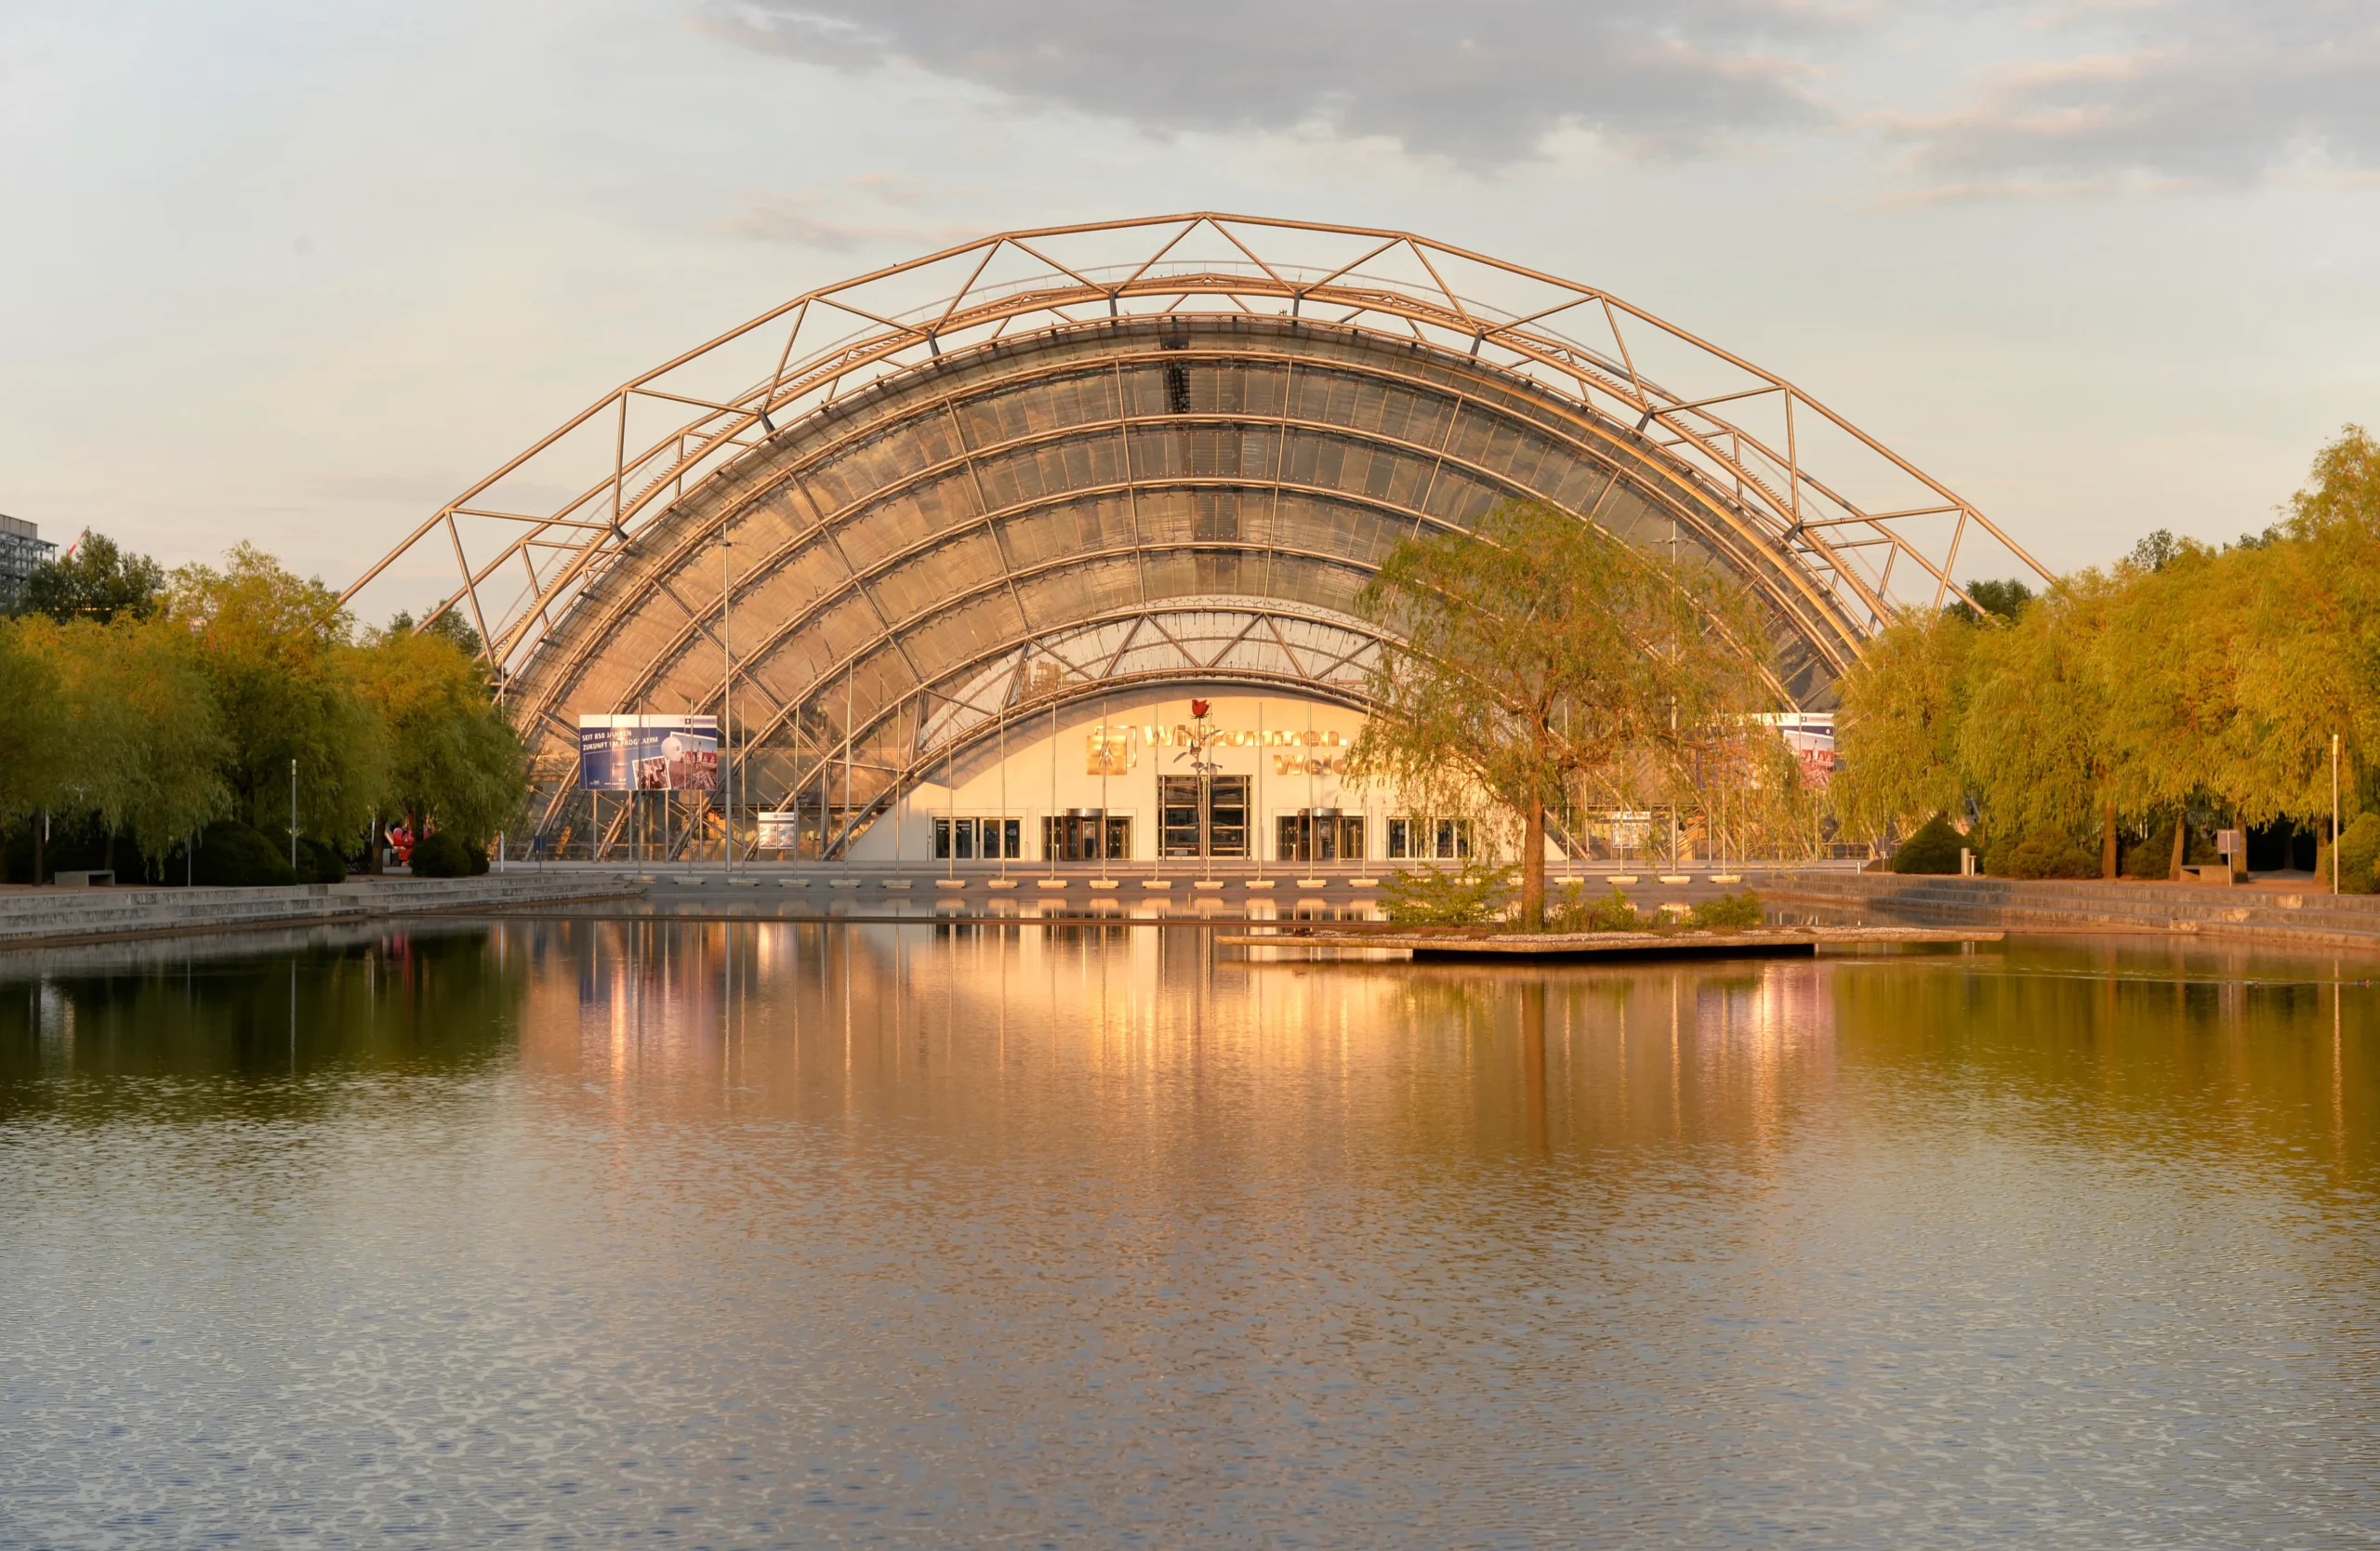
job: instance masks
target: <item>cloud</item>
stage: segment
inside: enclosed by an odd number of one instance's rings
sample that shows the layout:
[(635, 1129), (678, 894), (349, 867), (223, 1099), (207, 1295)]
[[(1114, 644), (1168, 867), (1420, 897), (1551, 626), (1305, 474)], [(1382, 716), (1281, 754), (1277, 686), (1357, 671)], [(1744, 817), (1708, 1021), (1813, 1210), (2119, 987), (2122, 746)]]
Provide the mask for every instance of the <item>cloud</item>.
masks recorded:
[(2367, 3), (2182, 4), (2067, 7), (2043, 19), (2064, 37), (2098, 46), (1989, 73), (1966, 106), (1938, 114), (1878, 113), (1869, 120), (1906, 149), (1906, 168), (1940, 195), (2245, 185), (2267, 179), (2287, 166), (2309, 162), (2349, 170), (2380, 166), (2380, 18)]
[(992, 90), (1010, 99), (1119, 119), (1157, 133), (1319, 130), (1348, 138), (1390, 137), (1408, 150), (1484, 169), (1530, 157), (1553, 131), (1585, 127), (1623, 150), (1652, 154), (1700, 149), (1730, 135), (1826, 123), (1836, 115), (1818, 94), (1810, 47), (1869, 24), (1866, 7), (1815, 0), (1509, 0), (1451, 5), (1413, 0), (1212, 0), (1197, 7), (1077, 0), (719, 0), (699, 25), (743, 46), (849, 72), (904, 65)]
[[(722, 223), (727, 232), (761, 240), (790, 243), (826, 253), (841, 253), (874, 244), (899, 244), (912, 247), (940, 248), (984, 234), (976, 228), (853, 219), (837, 214), (838, 202), (822, 195), (754, 192), (744, 195), (742, 213)], [(905, 181), (892, 194), (877, 190), (875, 197), (883, 202), (909, 204), (919, 197)], [(864, 186), (869, 181), (862, 178), (852, 182)]]

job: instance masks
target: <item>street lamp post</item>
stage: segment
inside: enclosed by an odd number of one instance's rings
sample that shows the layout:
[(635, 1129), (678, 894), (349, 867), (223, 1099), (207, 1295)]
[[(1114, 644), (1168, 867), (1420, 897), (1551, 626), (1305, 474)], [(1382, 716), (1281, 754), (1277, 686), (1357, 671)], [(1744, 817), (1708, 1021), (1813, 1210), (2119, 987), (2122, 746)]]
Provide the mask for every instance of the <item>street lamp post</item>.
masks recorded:
[(294, 872), (297, 866), (297, 848), (298, 829), (297, 781), (298, 761), (293, 757), (290, 762), (290, 865)]
[(724, 817), (722, 831), (722, 872), (732, 880), (734, 807), (734, 777), (740, 768), (733, 757), (732, 732), (732, 694), (733, 668), (731, 640), (732, 621), (732, 541), (726, 537), (723, 524), (721, 541), (722, 559), (722, 620), (721, 635), (722, 653), (722, 693), (721, 717), (721, 756), (724, 765), (721, 781)]

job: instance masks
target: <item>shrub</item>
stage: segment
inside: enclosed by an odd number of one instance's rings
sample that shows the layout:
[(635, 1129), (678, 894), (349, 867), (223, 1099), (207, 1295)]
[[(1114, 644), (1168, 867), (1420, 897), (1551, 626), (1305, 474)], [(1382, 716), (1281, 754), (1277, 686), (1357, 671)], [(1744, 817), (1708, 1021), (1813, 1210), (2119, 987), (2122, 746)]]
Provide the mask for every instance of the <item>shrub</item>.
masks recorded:
[(200, 831), (197, 847), (190, 861), (189, 875), (194, 884), (204, 886), (289, 886), (298, 881), (284, 854), (271, 839), (245, 823), (228, 818), (211, 823)]
[[(2338, 888), (2341, 893), (2369, 894), (2380, 891), (2380, 815), (2367, 813), (2355, 818), (2342, 830), (2336, 849), (2338, 863)], [(2322, 875), (2327, 880), (2327, 868)]]
[(1575, 882), (1550, 895), (1547, 904), (1547, 924), (1550, 931), (1561, 933), (1649, 931), (1658, 923), (1653, 919), (1640, 916), (1616, 883), (1605, 896), (1591, 896), (1583, 883)]
[(1747, 890), (1742, 893), (1724, 895), (1717, 899), (1701, 902), (1694, 907), (1690, 920), (1696, 927), (1715, 929), (1733, 929), (1755, 927), (1763, 923), (1765, 918), (1761, 902), (1756, 893)]
[(2100, 860), (2064, 831), (2041, 828), (2016, 842), (2004, 842), (1993, 847), (1986, 858), (1985, 870), (1994, 876), (2024, 880), (2053, 879), (2086, 879), (2100, 876)]
[(312, 883), (337, 883), (345, 882), (348, 870), (345, 861), (335, 847), (301, 837), (298, 846), (298, 882)]
[[(2141, 841), (2125, 844), (2122, 869), (2125, 876), (2139, 879), (2165, 879), (2171, 875), (2175, 819), (2170, 815), (2157, 822)], [(2210, 842), (2199, 829), (2189, 829), (2183, 857), (2184, 865), (2212, 865), (2221, 860)]]
[(1474, 925), (1490, 923), (1501, 917), (1510, 900), (1514, 869), (1508, 867), (1492, 867), (1475, 860), (1451, 871), (1434, 868), (1398, 869), (1383, 883), (1381, 899), (1390, 921), (1407, 924)]
[(487, 861), (483, 847), (472, 847), (450, 831), (437, 831), (427, 836), (416, 843), (412, 850), (410, 865), (414, 876), (446, 878), (474, 875), (487, 871)]
[(1901, 874), (1957, 874), (1960, 870), (1960, 851), (1967, 846), (1967, 838), (1956, 829), (1945, 814), (1937, 814), (1905, 840), (1891, 857), (1891, 871)]

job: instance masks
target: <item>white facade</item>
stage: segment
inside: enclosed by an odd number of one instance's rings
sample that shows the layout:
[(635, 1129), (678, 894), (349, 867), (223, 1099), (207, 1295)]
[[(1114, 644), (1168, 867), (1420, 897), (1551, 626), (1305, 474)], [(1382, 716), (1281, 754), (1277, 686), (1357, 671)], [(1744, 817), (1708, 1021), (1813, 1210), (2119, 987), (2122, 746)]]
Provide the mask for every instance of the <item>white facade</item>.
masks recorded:
[(1359, 712), (1332, 703), (1226, 688), (1188, 692), (1171, 686), (1076, 703), (1012, 722), (1005, 741), (987, 739), (962, 751), (948, 777), (936, 769), (907, 794), (892, 818), (877, 821), (852, 845), (853, 859), (875, 864), (936, 860), (936, 820), (1013, 819), (1022, 839), (1020, 861), (1043, 862), (1046, 817), (1096, 812), (1130, 821), (1130, 845), (1117, 859), (1153, 863), (1160, 857), (1159, 776), (1197, 775), (1183, 737), (1191, 724), (1193, 697), (1210, 702), (1209, 723), (1223, 736), (1206, 756), (1221, 776), (1248, 777), (1251, 860), (1282, 861), (1281, 820), (1320, 810), (1340, 820), (1361, 820), (1363, 856), (1341, 855), (1342, 862), (1385, 858), (1392, 803), (1385, 795), (1342, 776), (1343, 761), (1365, 720)]

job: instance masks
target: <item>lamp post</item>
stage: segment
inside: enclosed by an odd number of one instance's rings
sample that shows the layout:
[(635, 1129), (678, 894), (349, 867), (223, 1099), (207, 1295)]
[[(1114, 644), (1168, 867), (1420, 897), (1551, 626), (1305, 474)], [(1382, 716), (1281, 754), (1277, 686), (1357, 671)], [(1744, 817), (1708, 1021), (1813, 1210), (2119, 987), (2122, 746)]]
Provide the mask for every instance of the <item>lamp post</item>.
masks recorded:
[(2340, 819), (2339, 783), (2338, 769), (2340, 747), (2339, 734), (2334, 733), (2331, 741), (2331, 777), (2333, 806), (2332, 844), (2330, 859), (2331, 891), (2334, 895), (2339, 892), (2339, 858)]
[(297, 787), (298, 760), (293, 757), (290, 762), (290, 807), (289, 843), (290, 865), (294, 872), (297, 866), (298, 819)]
[(734, 779), (737, 767), (732, 754), (732, 564), (733, 541), (726, 537), (723, 523), (721, 539), (722, 561), (722, 619), (721, 636), (722, 654), (722, 690), (720, 732), (721, 759), (722, 762), (720, 784), (724, 815), (722, 829), (722, 873), (732, 881), (734, 806)]

